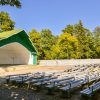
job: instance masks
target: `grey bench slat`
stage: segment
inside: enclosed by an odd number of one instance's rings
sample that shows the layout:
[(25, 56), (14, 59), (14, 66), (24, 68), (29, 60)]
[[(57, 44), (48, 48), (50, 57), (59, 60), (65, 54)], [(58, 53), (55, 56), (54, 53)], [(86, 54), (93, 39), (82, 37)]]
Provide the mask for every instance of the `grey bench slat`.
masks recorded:
[(100, 89), (100, 82), (97, 82), (97, 83), (81, 91), (80, 93), (85, 95), (89, 95), (89, 97), (92, 93), (93, 92), (99, 89)]
[(77, 80), (73, 81), (68, 84), (66, 84), (68, 85), (61, 88), (60, 89), (60, 90), (64, 90), (65, 91), (71, 89), (72, 89), (79, 86), (83, 84), (83, 80), (81, 79), (82, 80)]
[(48, 78), (50, 77), (46, 78), (45, 78), (41, 80), (39, 80), (35, 83), (33, 84), (36, 85), (42, 85), (48, 83), (50, 80), (55, 79), (57, 78), (55, 77)]
[(52, 88), (56, 86), (60, 86), (58, 85), (64, 84), (68, 82), (72, 81), (72, 78), (74, 81), (74, 77), (67, 77), (69, 78), (60, 79), (51, 81), (51, 84), (50, 84), (45, 87)]

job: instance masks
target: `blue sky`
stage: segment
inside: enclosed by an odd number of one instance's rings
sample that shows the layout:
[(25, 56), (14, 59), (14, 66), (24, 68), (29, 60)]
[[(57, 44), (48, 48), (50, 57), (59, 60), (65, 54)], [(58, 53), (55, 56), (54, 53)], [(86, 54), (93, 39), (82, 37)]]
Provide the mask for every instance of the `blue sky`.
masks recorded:
[(15, 27), (16, 29), (19, 28), (23, 29), (28, 32), (32, 30), (32, 28), (34, 28), (38, 31), (40, 31), (45, 28), (49, 28), (53, 33), (55, 35), (61, 34), (61, 30), (67, 25), (69, 24), (73, 24), (77, 23), (80, 19), (83, 21), (85, 27), (89, 28), (92, 31), (96, 26), (100, 26), (100, 0), (21, 0), (22, 4), (22, 8), (20, 9), (15, 8), (17, 7), (4, 6), (0, 6), (0, 11), (5, 11), (9, 13), (11, 17), (16, 23)]

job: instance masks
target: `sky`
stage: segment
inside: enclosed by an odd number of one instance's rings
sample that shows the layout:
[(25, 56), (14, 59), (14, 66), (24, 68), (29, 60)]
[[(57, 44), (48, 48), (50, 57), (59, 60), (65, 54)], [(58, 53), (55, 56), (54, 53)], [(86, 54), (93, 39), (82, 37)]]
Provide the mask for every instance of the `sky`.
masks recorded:
[(41, 31), (43, 29), (47, 29), (47, 28), (51, 30), (54, 35), (58, 35), (62, 33), (61, 30), (65, 28), (67, 24), (74, 24), (78, 23), (79, 20), (82, 20), (83, 24), (86, 28), (89, 28), (92, 32), (96, 26), (100, 26), (100, 0), (21, 0), (22, 4), (22, 8), (21, 9), (15, 8), (17, 7), (4, 6), (0, 6), (0, 11), (4, 11), (8, 12), (12, 20), (14, 20), (16, 24), (15, 25), (15, 29), (19, 29), (17, 28), (23, 29), (27, 32), (31, 31), (32, 29), (36, 29), (37, 31)]

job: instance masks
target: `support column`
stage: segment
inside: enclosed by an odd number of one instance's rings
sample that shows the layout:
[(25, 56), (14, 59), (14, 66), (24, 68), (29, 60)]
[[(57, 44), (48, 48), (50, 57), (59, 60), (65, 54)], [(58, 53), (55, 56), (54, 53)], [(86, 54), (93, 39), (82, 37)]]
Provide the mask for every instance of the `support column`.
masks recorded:
[(37, 63), (37, 54), (34, 54), (33, 57), (33, 64), (36, 65)]

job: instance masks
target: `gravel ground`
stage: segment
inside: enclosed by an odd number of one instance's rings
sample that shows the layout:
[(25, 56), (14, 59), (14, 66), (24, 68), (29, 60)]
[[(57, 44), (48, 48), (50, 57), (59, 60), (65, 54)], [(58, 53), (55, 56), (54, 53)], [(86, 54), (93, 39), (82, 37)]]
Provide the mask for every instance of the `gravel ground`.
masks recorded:
[[(47, 90), (43, 89), (42, 88), (40, 92), (37, 92), (33, 90), (28, 90), (24, 88), (17, 88), (14, 86), (8, 86), (4, 84), (0, 85), (0, 100), (89, 100), (85, 98), (86, 99), (81, 98), (80, 94), (79, 96), (79, 91), (74, 91), (74, 93), (72, 94), (70, 99), (66, 98), (61, 98), (61, 92), (54, 92), (54, 95), (47, 95)], [(0, 69), (0, 76), (4, 77), (4, 76), (16, 74), (20, 74), (32, 72), (36, 72), (45, 71), (45, 72), (50, 71), (60, 71), (65, 70), (69, 67), (71, 66), (65, 66), (61, 67), (63, 66), (56, 67), (58, 66), (54, 67), (40, 66), (32, 66), (22, 65), (20, 66), (16, 66), (4, 68), (0, 68), (3, 70), (1, 71)], [(100, 100), (100, 91), (91, 99), (94, 100)], [(5, 80), (2, 78), (1, 77), (0, 82), (2, 82)]]
[[(57, 91), (53, 93), (55, 94), (52, 95), (47, 95), (47, 90), (43, 89), (42, 90), (37, 92), (38, 91), (32, 90), (28, 89), (30, 90), (28, 90), (24, 88), (20, 88), (13, 86), (1, 85), (0, 88), (0, 100), (89, 100), (85, 98), (83, 98), (79, 95), (79, 91), (72, 93), (71, 98), (62, 98), (61, 96), (61, 92), (57, 92)], [(100, 100), (100, 93), (99, 92), (90, 100)]]

